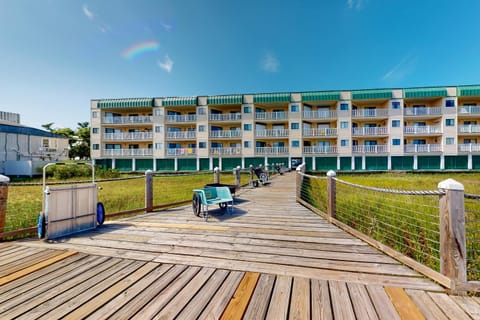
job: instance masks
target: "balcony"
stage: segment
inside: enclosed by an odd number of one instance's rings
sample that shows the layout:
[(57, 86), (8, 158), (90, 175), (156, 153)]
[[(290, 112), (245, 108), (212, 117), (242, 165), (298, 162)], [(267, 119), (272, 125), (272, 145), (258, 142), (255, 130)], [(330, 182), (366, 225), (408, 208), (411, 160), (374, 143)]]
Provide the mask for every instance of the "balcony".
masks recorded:
[(438, 116), (442, 114), (442, 108), (440, 107), (419, 107), (417, 108), (405, 108), (404, 111), (404, 115), (407, 116)]
[(255, 120), (286, 120), (288, 116), (288, 112), (256, 112), (255, 115)]
[(153, 154), (153, 150), (151, 149), (104, 149), (103, 154), (105, 156), (152, 156)]
[(320, 154), (333, 153), (337, 153), (337, 147), (335, 146), (305, 146), (307, 147), (303, 147), (303, 153), (306, 154)]
[(196, 122), (197, 116), (194, 114), (189, 114), (185, 115), (167, 115), (166, 120), (167, 123), (179, 123)]
[(149, 124), (153, 123), (153, 117), (151, 116), (120, 116), (118, 117), (103, 117), (102, 122), (102, 124), (121, 124), (119, 125), (126, 124)]
[(334, 109), (334, 111), (304, 111), (303, 114), (303, 119), (317, 119), (321, 120), (332, 119), (336, 119), (337, 117), (337, 113)]
[(196, 132), (194, 131), (176, 131), (174, 132), (167, 132), (166, 135), (166, 139), (173, 140), (189, 140), (196, 139)]
[(458, 151), (461, 152), (480, 152), (480, 144), (459, 144), (458, 147)]
[(458, 107), (458, 115), (480, 115), (480, 107), (478, 106), (462, 106)]
[(127, 133), (104, 133), (103, 135), (103, 139), (106, 140), (125, 141), (123, 140), (132, 141), (149, 141), (153, 139), (153, 133), (151, 132), (131, 132)]
[(384, 117), (388, 117), (388, 109), (355, 109), (357, 110), (352, 110), (352, 118), (371, 118)]
[(374, 154), (381, 153), (387, 153), (388, 151), (388, 145), (356, 145), (352, 146), (352, 152), (355, 153), (376, 153)]
[(307, 129), (303, 129), (303, 136), (306, 137), (322, 137), (337, 136), (337, 128), (311, 128)]
[(240, 138), (242, 135), (242, 131), (240, 130), (213, 130), (215, 131), (210, 131), (210, 138)]
[(407, 153), (420, 153), (437, 152), (441, 152), (442, 150), (442, 145), (440, 144), (408, 144), (404, 146), (404, 152)]
[(442, 133), (441, 126), (405, 126), (404, 129), (404, 134), (409, 135), (418, 135), (416, 134), (427, 135), (434, 134), (434, 135)]
[(287, 147), (256, 147), (255, 149), (255, 153), (258, 155), (275, 155), (288, 154), (289, 152), (289, 148)]
[(461, 134), (469, 134), (476, 133), (474, 134), (480, 133), (480, 125), (460, 125), (462, 126), (458, 126), (458, 133)]
[(230, 147), (226, 148), (210, 148), (210, 155), (241, 155), (242, 150), (241, 147)]
[(197, 152), (196, 153), (196, 148), (169, 148), (165, 151), (167, 151), (167, 156), (183, 156), (181, 157), (190, 156), (195, 156)]
[(265, 130), (255, 130), (255, 137), (261, 138), (264, 137), (271, 138), (284, 137), (288, 137), (289, 135), (289, 130), (287, 129), (267, 129)]
[(388, 128), (386, 127), (356, 127), (352, 129), (352, 135), (355, 136), (383, 136), (388, 135)]
[(241, 113), (230, 113), (228, 114), (210, 114), (209, 116), (209, 120), (212, 121), (241, 121)]

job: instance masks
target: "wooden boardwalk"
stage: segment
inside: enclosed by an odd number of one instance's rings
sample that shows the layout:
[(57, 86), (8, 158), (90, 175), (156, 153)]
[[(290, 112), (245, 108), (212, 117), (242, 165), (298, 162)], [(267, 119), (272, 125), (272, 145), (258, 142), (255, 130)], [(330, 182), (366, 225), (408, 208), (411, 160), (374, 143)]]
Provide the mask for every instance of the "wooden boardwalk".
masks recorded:
[(83, 319), (128, 319), (382, 319), (480, 319), (480, 299), (448, 296), (440, 286), (332, 225), (295, 202), (294, 173), (277, 177), (269, 187), (242, 190), (232, 215), (214, 209), (208, 223), (194, 216), (190, 206), (152, 213), (107, 223), (96, 230), (53, 242), (27, 240), (0, 244), (0, 319)]

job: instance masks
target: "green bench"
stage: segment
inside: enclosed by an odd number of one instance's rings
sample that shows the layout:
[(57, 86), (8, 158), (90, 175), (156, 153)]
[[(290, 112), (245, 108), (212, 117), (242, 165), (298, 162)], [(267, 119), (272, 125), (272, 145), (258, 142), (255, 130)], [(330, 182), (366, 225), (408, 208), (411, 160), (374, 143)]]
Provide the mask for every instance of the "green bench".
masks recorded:
[(193, 191), (192, 208), (195, 215), (198, 216), (202, 213), (206, 222), (208, 219), (208, 207), (212, 205), (218, 205), (223, 210), (228, 209), (229, 213), (233, 211), (233, 198), (229, 188), (227, 187), (206, 187), (202, 189), (194, 189)]

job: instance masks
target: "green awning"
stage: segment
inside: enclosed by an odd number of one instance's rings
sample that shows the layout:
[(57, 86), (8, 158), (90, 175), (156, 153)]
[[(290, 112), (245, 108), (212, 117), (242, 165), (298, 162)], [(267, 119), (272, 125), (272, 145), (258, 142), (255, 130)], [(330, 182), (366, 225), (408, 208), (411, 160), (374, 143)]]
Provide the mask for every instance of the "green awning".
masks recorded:
[(222, 95), (220, 96), (209, 96), (207, 99), (207, 104), (210, 105), (216, 105), (235, 104), (242, 104), (243, 102), (243, 96), (241, 95)]
[(352, 91), (352, 100), (360, 100), (387, 99), (391, 99), (392, 97), (392, 90), (390, 89), (379, 89), (375, 90), (362, 90)]
[(336, 91), (326, 91), (324, 92), (309, 92), (303, 93), (301, 94), (302, 98), (302, 101), (313, 101), (320, 100), (324, 101), (333, 100), (340, 100), (340, 92)]
[(418, 88), (404, 89), (404, 98), (416, 98), (435, 97), (446, 97), (447, 95), (447, 89), (443, 87), (434, 87), (430, 88)]
[(153, 107), (154, 103), (154, 99), (152, 98), (128, 98), (126, 99), (108, 99), (100, 100), (98, 103), (98, 108), (130, 108), (149, 107)]
[(457, 88), (457, 96), (480, 96), (480, 85), (473, 85), (469, 86), (461, 86)]
[(291, 101), (291, 97), (290, 93), (265, 93), (261, 94), (255, 94), (254, 97), (254, 103), (266, 103), (285, 102), (289, 102)]
[(164, 99), (163, 100), (162, 105), (165, 106), (196, 106), (197, 104), (197, 97), (168, 97)]

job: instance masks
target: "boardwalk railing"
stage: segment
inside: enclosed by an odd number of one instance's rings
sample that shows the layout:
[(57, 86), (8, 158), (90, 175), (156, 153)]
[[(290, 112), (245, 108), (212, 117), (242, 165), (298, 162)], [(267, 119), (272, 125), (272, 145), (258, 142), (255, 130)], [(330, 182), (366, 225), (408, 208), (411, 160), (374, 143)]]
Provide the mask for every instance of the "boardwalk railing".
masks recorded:
[(297, 201), (323, 216), (332, 223), (351, 233), (441, 284), (453, 292), (472, 291), (480, 291), (480, 196), (465, 194), (461, 184), (451, 179), (440, 182), (438, 190), (420, 191), (394, 190), (368, 187), (347, 182), (337, 178), (335, 172), (331, 171), (325, 177), (313, 176), (303, 173), (304, 166), (297, 168)]

